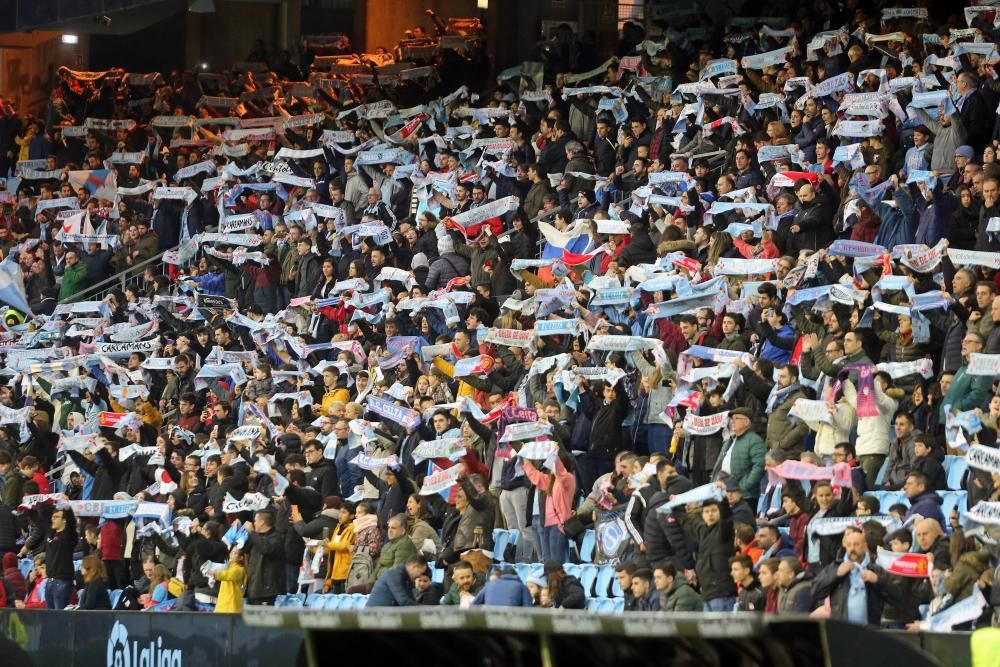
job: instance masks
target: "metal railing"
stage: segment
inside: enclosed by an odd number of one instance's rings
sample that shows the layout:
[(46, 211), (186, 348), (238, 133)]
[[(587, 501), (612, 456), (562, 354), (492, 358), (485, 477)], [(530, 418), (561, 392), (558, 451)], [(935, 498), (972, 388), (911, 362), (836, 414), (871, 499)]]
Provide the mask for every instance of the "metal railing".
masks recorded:
[(102, 300), (111, 292), (117, 290), (124, 291), (128, 286), (140, 286), (144, 282), (142, 278), (146, 268), (162, 263), (163, 251), (152, 257), (87, 288), (73, 297), (71, 302), (92, 301)]

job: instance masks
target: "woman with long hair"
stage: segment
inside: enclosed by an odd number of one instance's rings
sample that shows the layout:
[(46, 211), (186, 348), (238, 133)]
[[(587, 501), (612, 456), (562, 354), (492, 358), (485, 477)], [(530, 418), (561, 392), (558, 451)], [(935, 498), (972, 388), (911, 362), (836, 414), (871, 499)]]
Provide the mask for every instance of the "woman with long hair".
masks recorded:
[(107, 573), (104, 564), (97, 555), (92, 554), (84, 557), (80, 570), (85, 587), (79, 609), (84, 610), (111, 610), (110, 596), (106, 585)]

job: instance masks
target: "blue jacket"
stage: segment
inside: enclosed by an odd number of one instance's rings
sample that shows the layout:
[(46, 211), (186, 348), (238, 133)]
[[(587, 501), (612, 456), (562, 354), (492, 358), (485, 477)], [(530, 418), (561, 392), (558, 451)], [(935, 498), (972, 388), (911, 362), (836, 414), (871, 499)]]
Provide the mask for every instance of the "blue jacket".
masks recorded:
[(789, 323), (774, 331), (775, 337), (786, 341), (788, 348), (782, 348), (772, 343), (771, 340), (765, 340), (760, 356), (760, 358), (768, 360), (776, 363), (786, 364), (790, 360), (796, 340), (796, 333), (794, 328)]
[(214, 272), (198, 276), (192, 279), (198, 286), (200, 291), (210, 295), (224, 295), (225, 289), (225, 277), (223, 272)]
[(414, 606), (418, 604), (413, 596), (413, 585), (405, 568), (405, 564), (401, 564), (386, 571), (376, 580), (367, 601), (366, 607), (383, 607)]
[(525, 607), (533, 607), (533, 601), (526, 585), (515, 575), (503, 575), (498, 579), (490, 580), (477, 595), (474, 601), (474, 605)]
[(929, 490), (909, 500), (911, 504), (905, 518), (908, 519), (912, 516), (919, 515), (925, 518), (935, 519), (944, 528), (947, 524), (941, 508), (943, 500), (934, 490)]

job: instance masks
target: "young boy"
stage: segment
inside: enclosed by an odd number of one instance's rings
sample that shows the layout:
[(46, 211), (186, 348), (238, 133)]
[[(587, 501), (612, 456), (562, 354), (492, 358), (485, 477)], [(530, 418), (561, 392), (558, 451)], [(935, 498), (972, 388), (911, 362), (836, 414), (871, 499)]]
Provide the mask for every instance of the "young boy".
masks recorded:
[[(905, 629), (907, 624), (919, 619), (918, 607), (923, 602), (921, 592), (929, 589), (920, 585), (924, 580), (916, 578), (890, 574), (890, 579), (901, 589), (903, 596), (899, 605), (892, 605), (888, 604), (884, 607), (882, 617), (882, 627), (892, 629)], [(909, 529), (901, 528), (890, 534), (887, 539), (892, 553), (905, 553), (910, 551), (912, 546), (912, 536)]]
[(910, 472), (919, 471), (926, 474), (931, 483), (930, 490), (938, 491), (947, 488), (947, 477), (942, 464), (944, 453), (936, 448), (933, 437), (926, 435), (919, 435), (914, 441), (914, 457)]

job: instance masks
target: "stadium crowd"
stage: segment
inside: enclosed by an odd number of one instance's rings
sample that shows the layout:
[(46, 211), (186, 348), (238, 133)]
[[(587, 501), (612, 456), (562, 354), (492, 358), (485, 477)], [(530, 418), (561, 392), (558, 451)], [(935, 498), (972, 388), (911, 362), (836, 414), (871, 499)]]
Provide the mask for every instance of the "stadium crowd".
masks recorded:
[[(875, 626), (945, 630), (989, 625), (1000, 598), (995, 582), (1000, 456), (996, 448), (1000, 399), (1000, 172), (995, 11), (989, 7), (887, 7), (822, 0), (789, 20), (734, 17), (723, 31), (683, 11), (654, 13), (647, 29), (627, 21), (614, 58), (602, 64), (564, 25), (537, 54), (477, 93), (436, 75), (435, 62), (404, 61), (416, 46), (362, 64), (319, 58), (304, 72), (286, 56), (261, 53), (223, 73), (60, 72), (43, 117), (24, 116), (4, 102), (0, 130), (0, 166), (8, 187), (0, 197), (0, 300), (5, 302), (0, 399), (0, 607), (237, 611), (244, 605), (502, 605), (601, 610), (608, 597), (626, 611), (809, 613)], [(419, 52), (465, 51), (461, 35)], [(110, 277), (131, 271), (124, 291)]]

